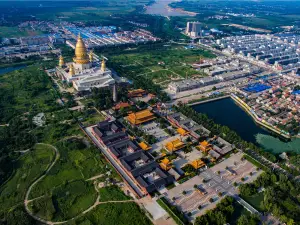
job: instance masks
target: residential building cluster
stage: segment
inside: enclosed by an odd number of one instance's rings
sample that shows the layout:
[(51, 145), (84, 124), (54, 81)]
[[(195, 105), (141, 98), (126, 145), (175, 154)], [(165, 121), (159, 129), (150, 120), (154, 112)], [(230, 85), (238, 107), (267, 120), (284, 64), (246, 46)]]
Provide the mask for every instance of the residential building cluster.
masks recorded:
[(235, 80), (248, 77), (248, 76), (260, 74), (265, 70), (258, 66), (254, 66), (249, 63), (236, 59), (222, 56), (211, 60), (206, 60), (199, 63), (192, 64), (192, 67), (197, 70), (202, 70), (210, 76), (207, 77), (191, 79), (187, 79), (180, 81), (171, 82), (168, 86), (168, 88), (171, 92), (176, 93), (199, 88), (214, 84), (220, 83), (222, 82)]
[(225, 50), (222, 50), (226, 53), (238, 55), (246, 59), (259, 62), (260, 65), (267, 66), (282, 72), (289, 72), (296, 69), (300, 68), (300, 51), (299, 53), (300, 35), (282, 35), (278, 36), (268, 35), (247, 35), (245, 36), (233, 36), (224, 38), (217, 40), (217, 44)]
[(283, 133), (290, 135), (298, 135), (299, 130), (300, 118), (300, 94), (297, 87), (300, 87), (298, 82), (293, 79), (287, 79), (286, 76), (277, 76), (267, 80), (261, 81), (255, 84), (247, 85), (247, 87), (240, 88), (239, 92), (247, 98), (243, 98), (244, 102), (248, 105), (251, 112), (261, 121), (278, 129)]
[(3, 47), (0, 47), (0, 57), (5, 58), (10, 58), (17, 57), (24, 58), (25, 56), (36, 55), (42, 55), (52, 53), (56, 53), (60, 51), (54, 49), (56, 48), (52, 45), (55, 44), (61, 44), (65, 43), (65, 40), (61, 35), (57, 34), (52, 34), (50, 35), (41, 35), (24, 37), (16, 38), (9, 38), (11, 39), (5, 38), (2, 41), (2, 43)]

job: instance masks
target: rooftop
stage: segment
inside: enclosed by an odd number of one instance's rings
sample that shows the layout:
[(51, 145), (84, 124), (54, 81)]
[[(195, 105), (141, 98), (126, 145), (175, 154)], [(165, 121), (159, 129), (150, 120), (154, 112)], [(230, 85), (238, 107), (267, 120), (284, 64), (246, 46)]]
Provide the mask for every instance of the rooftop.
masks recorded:
[(166, 147), (168, 151), (175, 151), (180, 149), (184, 147), (185, 145), (180, 139), (176, 139), (172, 141), (171, 141), (166, 144)]
[(135, 113), (130, 113), (127, 117), (128, 120), (131, 124), (136, 125), (142, 124), (142, 123), (150, 121), (156, 118), (152, 112), (150, 110), (146, 109)]

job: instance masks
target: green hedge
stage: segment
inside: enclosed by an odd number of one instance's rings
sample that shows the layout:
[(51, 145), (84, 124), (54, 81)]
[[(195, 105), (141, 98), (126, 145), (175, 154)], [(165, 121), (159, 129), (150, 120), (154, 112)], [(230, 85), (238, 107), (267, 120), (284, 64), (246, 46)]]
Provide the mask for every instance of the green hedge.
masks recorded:
[(267, 172), (270, 172), (270, 169), (259, 162), (248, 155), (245, 154), (243, 157), (254, 165), (263, 170)]

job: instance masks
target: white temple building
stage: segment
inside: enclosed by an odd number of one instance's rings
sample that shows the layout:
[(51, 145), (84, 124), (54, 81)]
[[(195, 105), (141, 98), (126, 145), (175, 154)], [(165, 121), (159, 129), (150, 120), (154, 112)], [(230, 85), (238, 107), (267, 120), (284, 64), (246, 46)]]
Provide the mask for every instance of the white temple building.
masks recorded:
[(73, 87), (78, 91), (89, 91), (93, 88), (100, 88), (111, 87), (115, 84), (115, 80), (113, 79), (111, 71), (106, 67), (104, 59), (103, 60), (100, 67), (93, 59), (93, 54), (91, 51), (88, 55), (84, 42), (79, 34), (75, 49), (75, 57), (73, 58), (73, 62), (65, 63), (63, 56), (60, 56), (59, 61), (59, 65), (56, 69), (56, 74), (63, 80), (69, 82), (67, 83), (72, 83)]

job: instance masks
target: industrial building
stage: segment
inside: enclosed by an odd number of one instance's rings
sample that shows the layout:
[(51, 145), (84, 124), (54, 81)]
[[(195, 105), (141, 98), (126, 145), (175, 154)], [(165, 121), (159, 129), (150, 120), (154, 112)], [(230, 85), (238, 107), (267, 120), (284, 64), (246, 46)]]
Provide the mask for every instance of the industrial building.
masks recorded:
[(117, 28), (114, 26), (109, 26), (87, 27), (81, 28), (74, 25), (69, 25), (62, 28), (66, 35), (70, 36), (70, 40), (66, 41), (69, 45), (74, 47), (76, 38), (80, 33), (85, 44), (88, 49), (112, 45), (118, 45), (134, 43), (141, 43), (150, 42), (150, 41), (154, 42), (159, 40), (159, 38), (154, 37), (151, 32), (143, 29), (139, 29), (132, 31), (117, 31)]

